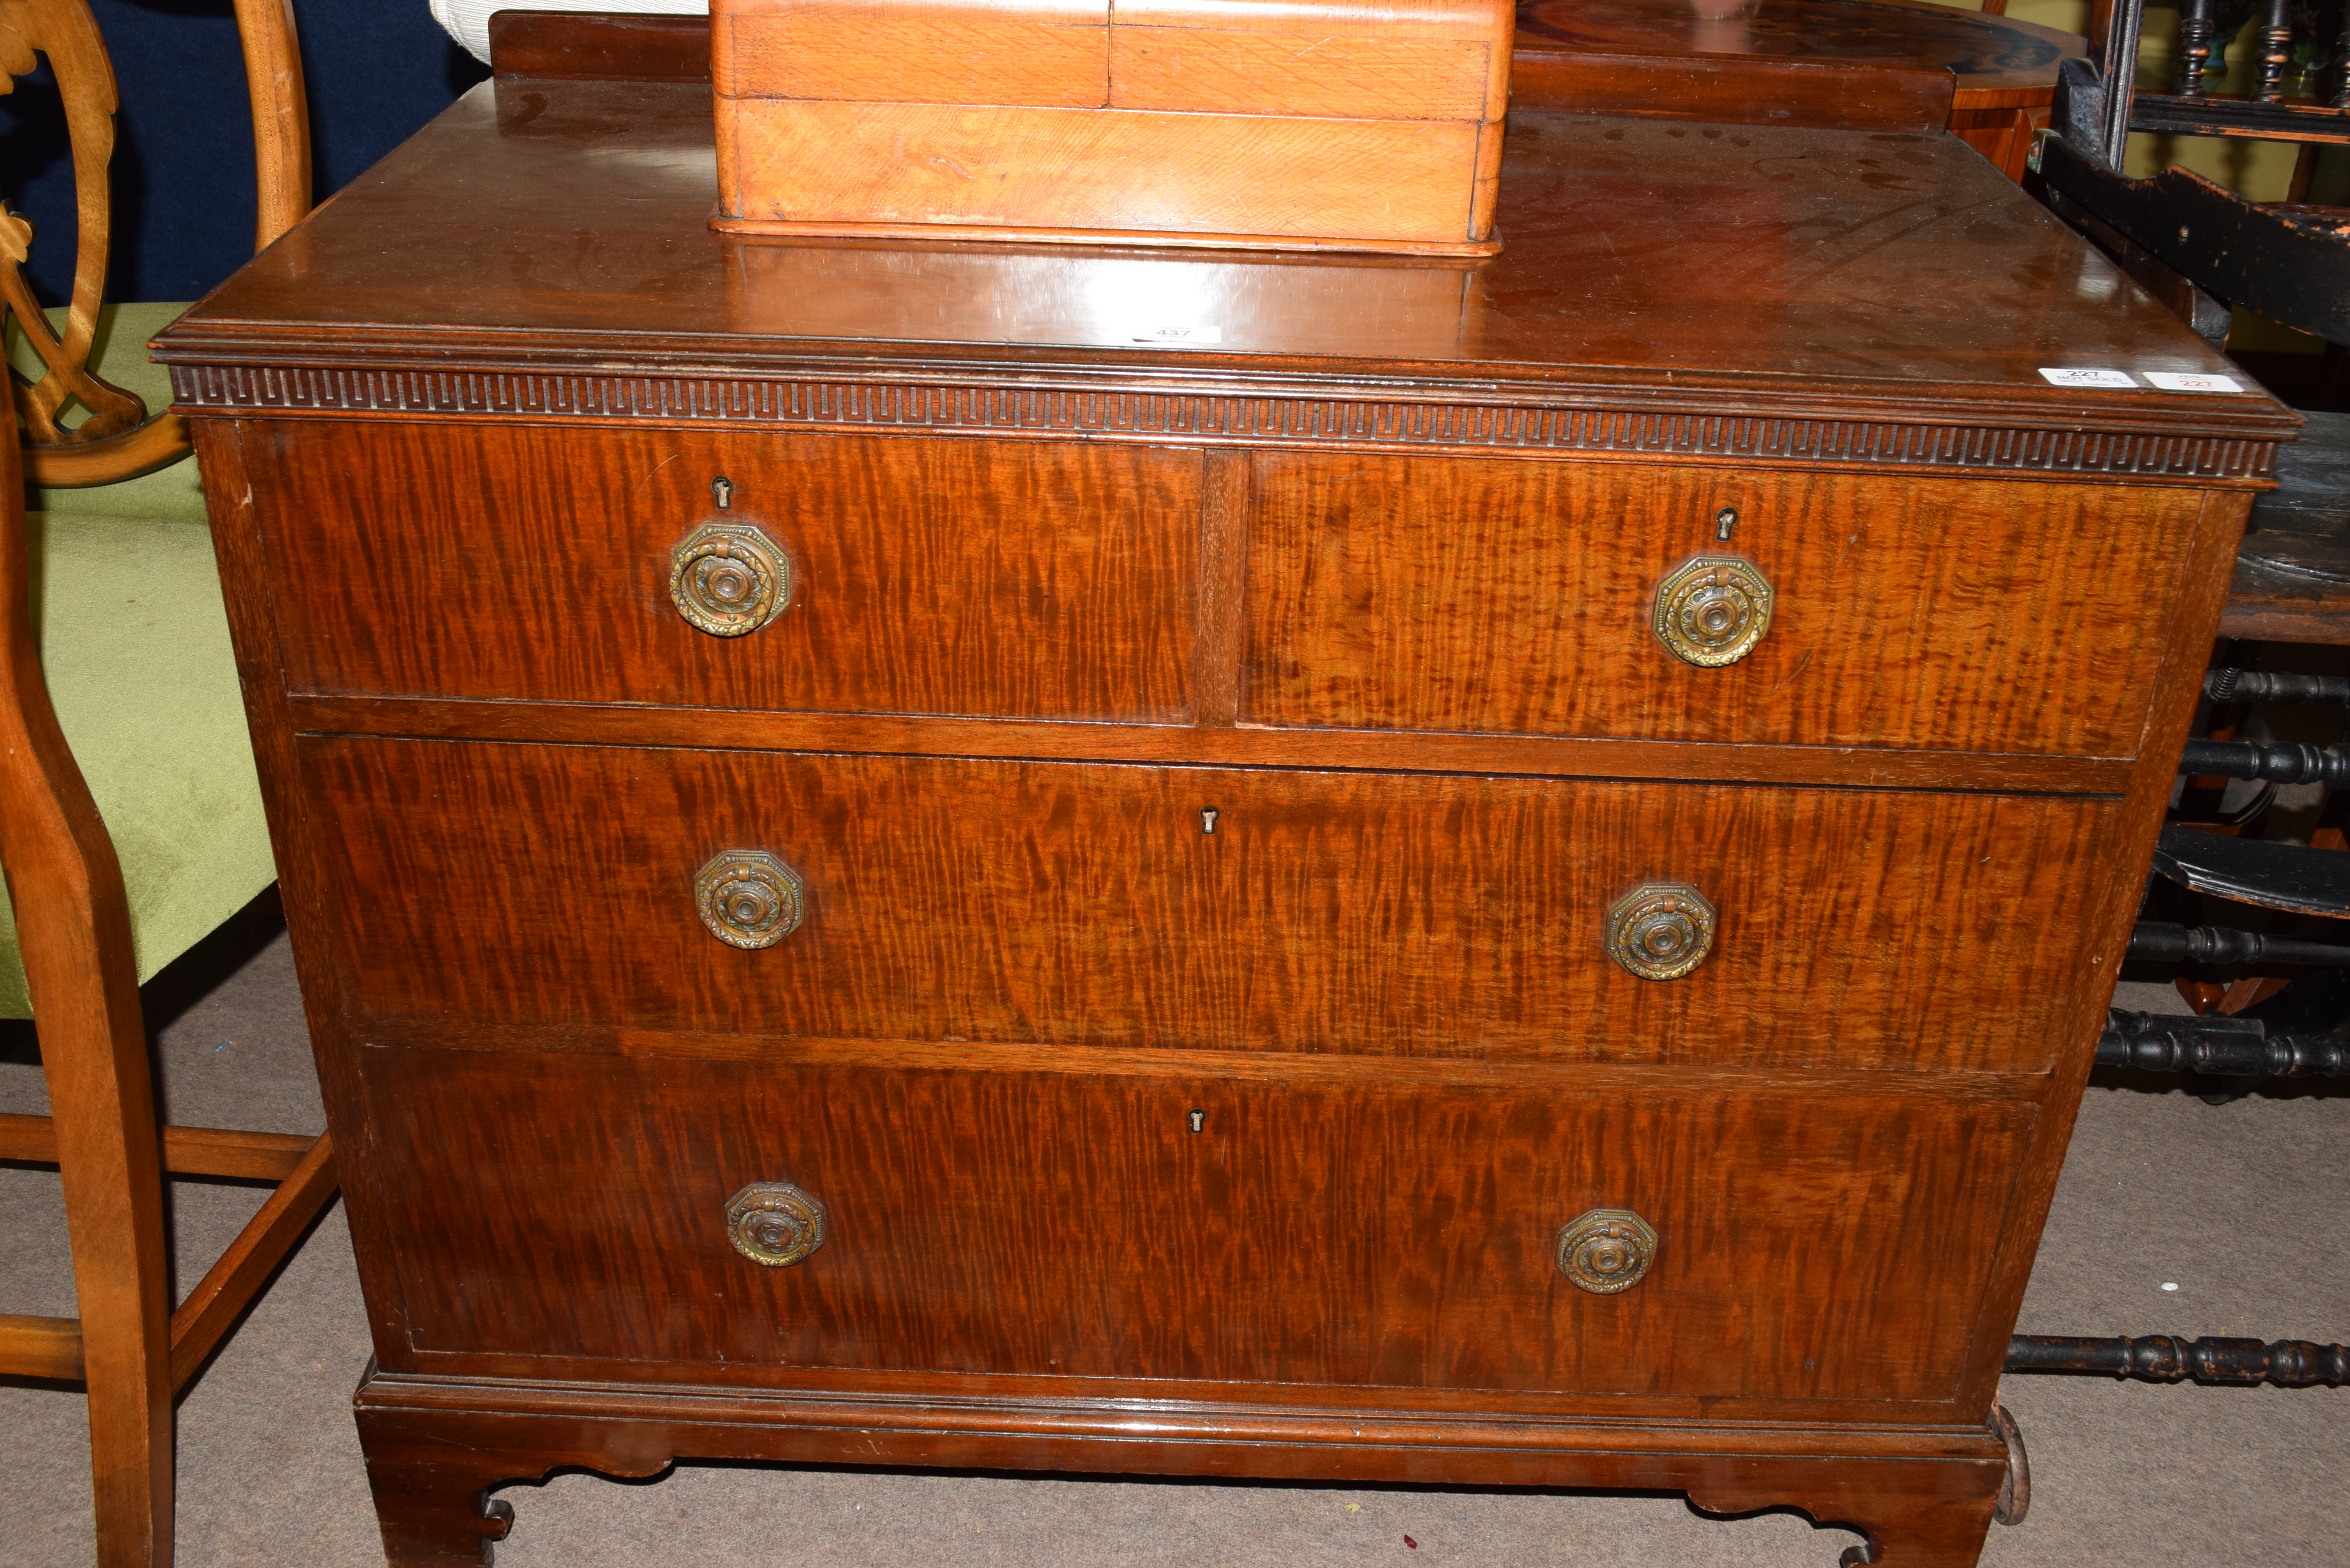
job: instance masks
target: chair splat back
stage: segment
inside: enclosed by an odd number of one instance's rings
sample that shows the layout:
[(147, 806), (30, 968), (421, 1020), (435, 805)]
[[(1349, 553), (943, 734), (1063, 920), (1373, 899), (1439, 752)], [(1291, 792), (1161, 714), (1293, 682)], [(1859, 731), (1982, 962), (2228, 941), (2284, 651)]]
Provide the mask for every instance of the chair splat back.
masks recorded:
[[(64, 104), (75, 178), (78, 230), (72, 296), (60, 333), (38, 306), (16, 261), (0, 264), (0, 291), (44, 369), (37, 380), (17, 377), (16, 400), (29, 478), (47, 488), (114, 483), (174, 462), (190, 450), (185, 425), (167, 410), (150, 410), (140, 397), (100, 378), (90, 365), (103, 299), (111, 234), (110, 167), (119, 93), (104, 41), (86, 0), (0, 0), (0, 93), (48, 60)], [(289, 0), (234, 0), (253, 111), (258, 190), (255, 249), (265, 247), (308, 212), (312, 174), (303, 81)], [(70, 427), (63, 421), (77, 406), (88, 416)]]
[[(111, 66), (94, 18), (83, 0), (0, 0), (0, 91), (10, 91), (47, 57), (58, 86), (68, 124), (76, 186), (78, 228), (73, 291), (62, 336), (54, 330), (34, 297), (21, 266), (28, 226), (0, 275), (0, 290), (46, 369), (43, 377), (21, 384), (15, 398), (27, 441), (38, 445), (76, 444), (89, 452), (121, 449), (151, 417), (140, 398), (100, 379), (90, 367), (109, 254), (111, 202), (109, 172), (114, 140), (118, 92)], [(68, 409), (78, 403), (89, 417), (70, 430), (59, 422)], [(187, 449), (184, 431), (173, 431), (168, 447), (168, 462)]]

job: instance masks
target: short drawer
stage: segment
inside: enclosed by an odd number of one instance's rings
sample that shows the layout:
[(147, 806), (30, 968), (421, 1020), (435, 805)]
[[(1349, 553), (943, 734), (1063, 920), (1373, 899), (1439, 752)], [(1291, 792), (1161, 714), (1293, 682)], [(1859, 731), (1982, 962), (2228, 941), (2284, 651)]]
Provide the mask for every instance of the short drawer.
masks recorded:
[[(2050, 1025), (2098, 977), (2066, 939), (2101, 883), (2095, 857), (2116, 808), (2104, 799), (427, 742), (318, 737), (299, 742), (309, 817), (340, 953), (340, 991), (354, 1019), (424, 1034), (615, 1027), (774, 1036), (1664, 1063), (2039, 1070), (2064, 1046)], [(1637, 888), (1691, 888), (1713, 911), (1710, 952), (1681, 979), (1644, 978), (1610, 953), (1648, 918), (1617, 918)], [(707, 922), (727, 887), (764, 878), (741, 893), (757, 947), (734, 946)], [(781, 904), (785, 871), (798, 924), (778, 935)], [(744, 854), (769, 856), (783, 871), (732, 870)]]
[[(1201, 460), (1198, 453), (1147, 447), (763, 433), (294, 421), (247, 427), (288, 681), (299, 692), (1181, 722), (1190, 718)], [(682, 550), (688, 573), (705, 569), (726, 535), (712, 530), (758, 530), (776, 568), (680, 584), (680, 591), (750, 621), (762, 574), (781, 607), (755, 628), (713, 634), (690, 622), (671, 593)]]
[[(1295, 1084), (1200, 1073), (1101, 1075), (988, 1062), (902, 1069), (776, 1054), (759, 1060), (386, 1050), (360, 1054), (369, 1147), (401, 1154), (371, 1163), (372, 1213), (389, 1229), (409, 1347), (427, 1355), (603, 1362), (563, 1374), (623, 1380), (781, 1379), (807, 1369), (1529, 1392), (1736, 1400), (1952, 1399), (2035, 1112), (2030, 1103), (1875, 1092), (1630, 1086), (1621, 1072), (1586, 1089), (1362, 1075), (1354, 1082)], [(798, 1262), (762, 1262), (735, 1244), (762, 1210), (779, 1218), (748, 1244)]]
[[(2138, 746), (2200, 493), (2173, 489), (1596, 463), (1259, 453), (1249, 556), (1243, 720), (1263, 724), (2133, 756)], [(1716, 666), (1687, 661), (1657, 631), (1659, 598), (1696, 623), (1690, 650), (1717, 659), (1758, 621), (1753, 583), (1676, 578), (1677, 568), (1708, 560), (1737, 559), (1769, 590), (1768, 627), (1742, 657)]]

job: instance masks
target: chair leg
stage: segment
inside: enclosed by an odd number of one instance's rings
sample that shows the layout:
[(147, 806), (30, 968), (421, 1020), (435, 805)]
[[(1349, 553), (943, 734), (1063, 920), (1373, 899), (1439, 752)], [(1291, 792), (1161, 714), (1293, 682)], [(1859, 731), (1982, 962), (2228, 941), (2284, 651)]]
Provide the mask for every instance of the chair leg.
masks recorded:
[(73, 1259), (87, 1389), (99, 1568), (170, 1568), (174, 1518), (172, 1396), (161, 1161), (149, 1059), (133, 975), (128, 971), (126, 928), (118, 963), (97, 960), (63, 985), (35, 950), (49, 945), (27, 933), (23, 942), (56, 1135)]
[(166, 1568), (172, 1560), (173, 1457), (161, 1158), (147, 1044), (139, 1004), (129, 914), (118, 859), (51, 709), (31, 630), (18, 450), (14, 440), (0, 440), (0, 866), (5, 866), (51, 1101), (72, 1245), (88, 1403), (100, 1568)]
[[(161, 1170), (143, 1059), (133, 1085), (124, 1085), (118, 1101), (100, 1085), (66, 1086), (59, 1082), (79, 1075), (49, 1071), (51, 1098), (60, 1125), (60, 1164), (73, 1253), (86, 1381), (99, 1568), (170, 1568), (174, 1521), (172, 1392)], [(77, 1107), (72, 1101), (88, 1097), (99, 1103)]]

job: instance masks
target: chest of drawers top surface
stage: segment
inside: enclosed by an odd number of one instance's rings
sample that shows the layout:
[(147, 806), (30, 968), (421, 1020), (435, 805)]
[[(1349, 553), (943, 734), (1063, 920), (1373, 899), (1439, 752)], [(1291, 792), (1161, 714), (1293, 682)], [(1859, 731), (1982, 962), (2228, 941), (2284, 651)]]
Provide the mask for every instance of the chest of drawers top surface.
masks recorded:
[[(201, 305), (161, 341), (185, 404), (327, 411), (565, 415), (1070, 429), (1090, 434), (1326, 434), (1335, 415), (1306, 413), (1296, 399), (1378, 396), (1419, 416), (1380, 415), (1399, 441), (1745, 452), (1762, 456), (2241, 479), (2294, 422), (2266, 399), (2051, 387), (2042, 367), (2223, 373), (2225, 362), (1964, 145), (1942, 137), (1519, 115), (1512, 122), (1501, 189), (1502, 254), (1483, 263), (1140, 252), (1079, 255), (1006, 247), (744, 242), (709, 232), (714, 159), (708, 91), (677, 84), (505, 80), (483, 85)], [(1799, 423), (1742, 437), (1581, 428), (1570, 411), (1603, 410), (1620, 420), (1646, 413), (1772, 414)], [(1028, 400), (1019, 410), (951, 407), (938, 386), (1010, 378)], [(503, 384), (393, 385), (327, 370), (508, 371)], [(886, 410), (823, 409), (823, 386), (847, 379), (896, 384)], [(1050, 406), (1050, 393), (1118, 389), (1128, 398), (1087, 408)], [(265, 387), (232, 373), (276, 365)], [(1448, 405), (1486, 410), (1476, 431)]]

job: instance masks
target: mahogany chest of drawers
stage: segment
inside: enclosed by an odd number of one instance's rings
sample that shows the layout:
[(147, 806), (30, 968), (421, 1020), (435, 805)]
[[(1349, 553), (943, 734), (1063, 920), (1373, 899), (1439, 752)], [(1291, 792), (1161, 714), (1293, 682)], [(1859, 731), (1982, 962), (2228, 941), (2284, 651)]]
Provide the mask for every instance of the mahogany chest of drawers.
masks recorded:
[(1725, 1511), (1788, 1503), (1868, 1532), (1887, 1563), (1970, 1563), (2006, 1465), (1986, 1417), (2249, 504), (2293, 421), (2268, 400), (2053, 387), (2040, 366), (2208, 371), (2210, 356), (1970, 151), (1948, 140), (1527, 117), (1512, 123), (1500, 206), (1511, 244), (1488, 265), (734, 241), (711, 233), (710, 98), (696, 86), (508, 78), (479, 89), (201, 306), (160, 344), (196, 430), (376, 1343), (357, 1410), (392, 1562), (469, 1562), (505, 1526), (484, 1490), (567, 1464), (643, 1476), (683, 1456), (1670, 1490)]

